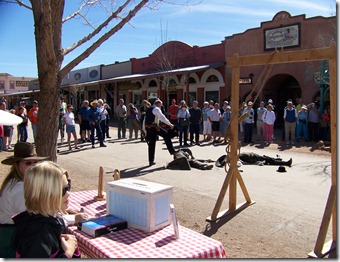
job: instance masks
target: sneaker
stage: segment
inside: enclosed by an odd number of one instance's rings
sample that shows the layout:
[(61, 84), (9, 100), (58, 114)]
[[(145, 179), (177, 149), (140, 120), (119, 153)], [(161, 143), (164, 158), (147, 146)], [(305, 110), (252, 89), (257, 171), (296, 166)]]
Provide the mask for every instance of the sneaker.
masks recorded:
[(155, 165), (157, 163), (153, 162), (149, 162), (149, 166)]
[(95, 148), (95, 145), (92, 145), (92, 148)]
[(8, 149), (12, 149), (11, 145), (8, 145)]
[(89, 139), (87, 139), (87, 142), (91, 142), (91, 140)]
[(101, 144), (100, 147), (108, 147), (104, 144)]

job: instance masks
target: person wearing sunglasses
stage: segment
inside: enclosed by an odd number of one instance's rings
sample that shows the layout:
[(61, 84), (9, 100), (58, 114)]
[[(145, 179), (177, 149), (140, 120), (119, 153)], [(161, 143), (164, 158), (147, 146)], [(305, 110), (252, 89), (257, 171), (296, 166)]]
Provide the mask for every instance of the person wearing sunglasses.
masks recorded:
[(66, 226), (69, 226), (76, 225), (80, 222), (86, 220), (90, 218), (87, 214), (83, 212), (79, 212), (69, 207), (69, 201), (68, 199), (70, 194), (71, 186), (71, 180), (67, 171), (65, 170), (63, 175), (63, 179), (62, 200), (62, 211), (63, 217), (65, 221)]
[(26, 170), (32, 165), (40, 161), (47, 159), (47, 157), (43, 157), (37, 156), (33, 145), (27, 142), (18, 142), (14, 147), (14, 154), (0, 162), (5, 165), (11, 165), (10, 171), (4, 180), (0, 188), (0, 257), (6, 258), (9, 257), (15, 257), (14, 249), (11, 246), (10, 240), (15, 228), (12, 216), (25, 210), (26, 209), (24, 199), (23, 181)]
[(80, 253), (75, 236), (71, 234), (67, 234), (66, 227), (62, 214), (63, 202), (63, 197), (65, 197), (70, 189), (70, 182), (64, 176), (65, 173), (59, 165), (51, 161), (42, 161), (29, 167), (24, 177), (24, 195), (26, 210), (16, 215), (12, 218), (16, 226), (12, 241), (16, 251), (16, 258), (80, 258)]

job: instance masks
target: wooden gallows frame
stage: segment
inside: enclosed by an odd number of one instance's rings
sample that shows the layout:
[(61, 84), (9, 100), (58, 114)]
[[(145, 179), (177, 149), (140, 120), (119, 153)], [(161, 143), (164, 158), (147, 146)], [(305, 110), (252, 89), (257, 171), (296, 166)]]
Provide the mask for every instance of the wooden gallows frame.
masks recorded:
[[(265, 54), (246, 56), (239, 56), (236, 52), (233, 57), (227, 58), (227, 66), (232, 69), (232, 81), (231, 100), (236, 105), (235, 101), (239, 101), (239, 89), (240, 67), (245, 66), (258, 66), (262, 65), (314, 61), (329, 60), (330, 92), (330, 109), (331, 121), (330, 125), (331, 135), (331, 164), (332, 182), (322, 221), (314, 250), (308, 256), (322, 257), (329, 253), (335, 246), (337, 236), (336, 223), (336, 161), (337, 157), (336, 146), (336, 61), (336, 46), (332, 45), (331, 47), (293, 51), (278, 52), (271, 54)], [(229, 156), (230, 164), (227, 174), (211, 216), (206, 219), (208, 221), (214, 221), (222, 217), (241, 210), (254, 203), (250, 198), (245, 185), (237, 167), (239, 143), (238, 140), (238, 106), (232, 106), (232, 115), (230, 125), (230, 140), (229, 144), (230, 148)], [(247, 201), (236, 206), (236, 197), (237, 181), (239, 184)], [(219, 212), (228, 187), (229, 187), (229, 209)], [(325, 244), (328, 227), (332, 217), (332, 240)]]

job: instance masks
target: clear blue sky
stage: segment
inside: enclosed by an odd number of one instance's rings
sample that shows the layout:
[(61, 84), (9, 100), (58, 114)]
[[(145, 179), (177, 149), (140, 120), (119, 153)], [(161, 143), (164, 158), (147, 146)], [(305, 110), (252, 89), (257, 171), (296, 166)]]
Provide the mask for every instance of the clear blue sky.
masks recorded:
[[(137, 58), (146, 57), (164, 42), (175, 40), (181, 41), (191, 45), (205, 46), (220, 43), (227, 36), (243, 32), (249, 28), (260, 27), (261, 22), (270, 21), (278, 11), (287, 11), (293, 16), (303, 14), (308, 18), (316, 16), (328, 17), (336, 14), (336, 0), (330, 0), (209, 0), (202, 0), (200, 4), (188, 7), (169, 5), (161, 5), (158, 10), (145, 9), (132, 19), (131, 24), (127, 25), (102, 45), (88, 58), (75, 68), (76, 69), (103, 64), (110, 64), (116, 61), (127, 61), (131, 58)], [(0, 4), (0, 73), (8, 73), (15, 76), (37, 77), (37, 72), (33, 20), (32, 14), (28, 9), (11, 4)], [(73, 22), (66, 25), (63, 32), (63, 48), (67, 47), (84, 36), (83, 32), (89, 32), (82, 24)], [(72, 0), (66, 0), (67, 4), (64, 14), (69, 14), (71, 10), (75, 10), (80, 1)], [(80, 50), (65, 57), (64, 64), (70, 61), (84, 50)]]

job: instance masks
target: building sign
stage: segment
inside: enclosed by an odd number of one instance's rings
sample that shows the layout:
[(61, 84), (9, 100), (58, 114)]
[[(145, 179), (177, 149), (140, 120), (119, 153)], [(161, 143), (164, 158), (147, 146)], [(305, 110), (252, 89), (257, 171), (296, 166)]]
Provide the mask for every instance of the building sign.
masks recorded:
[(252, 77), (242, 77), (240, 78), (239, 79), (239, 84), (252, 84)]
[(16, 87), (28, 87), (29, 85), (29, 81), (16, 81), (16, 85), (15, 83)]
[(300, 46), (300, 24), (295, 24), (287, 26), (276, 28), (268, 29), (264, 29), (264, 49), (267, 50), (284, 47), (296, 47)]

